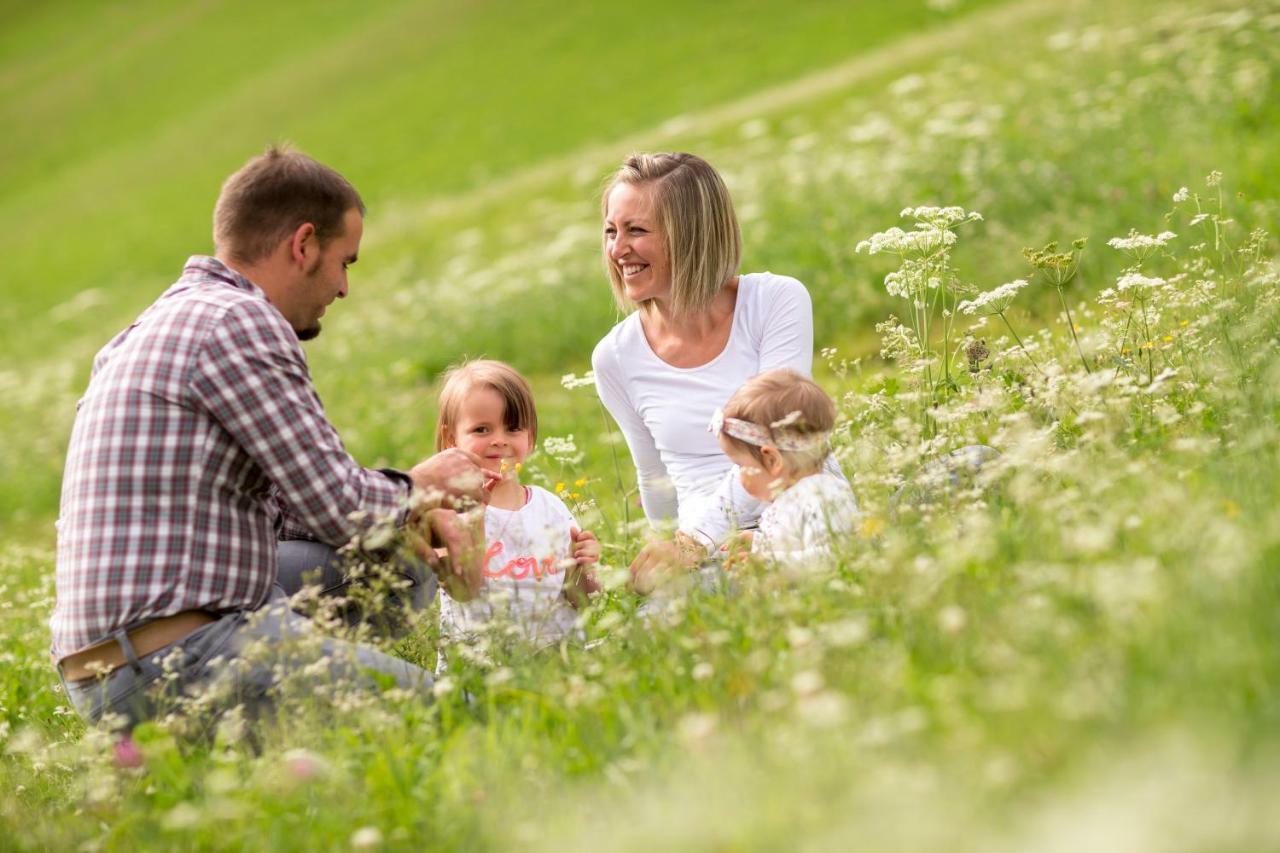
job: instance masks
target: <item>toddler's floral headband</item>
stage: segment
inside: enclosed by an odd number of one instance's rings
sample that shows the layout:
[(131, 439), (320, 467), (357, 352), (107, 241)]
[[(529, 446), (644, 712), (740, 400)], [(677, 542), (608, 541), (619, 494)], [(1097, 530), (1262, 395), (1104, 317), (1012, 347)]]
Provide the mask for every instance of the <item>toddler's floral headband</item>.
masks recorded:
[(722, 433), (755, 446), (773, 446), (782, 451), (794, 452), (811, 450), (824, 445), (827, 440), (827, 433), (789, 434), (782, 431), (799, 418), (799, 412), (795, 412), (771, 425), (772, 429), (738, 418), (725, 417), (723, 408), (717, 408), (707, 430), (718, 437)]

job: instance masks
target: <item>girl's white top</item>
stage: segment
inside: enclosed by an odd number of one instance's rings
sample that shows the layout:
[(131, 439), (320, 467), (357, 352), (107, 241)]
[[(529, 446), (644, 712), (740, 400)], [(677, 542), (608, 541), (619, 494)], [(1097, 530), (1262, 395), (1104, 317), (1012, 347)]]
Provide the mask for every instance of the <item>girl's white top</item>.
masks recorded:
[(573, 515), (557, 496), (537, 486), (527, 486), (528, 499), (522, 508), (510, 510), (490, 506), (485, 509), (485, 586), (477, 597), (467, 602), (457, 602), (442, 590), (440, 600), (441, 623), (444, 635), (453, 639), (464, 639), (497, 618), (515, 626), (525, 638), (537, 645), (553, 643), (572, 633), (577, 613), (561, 595), (565, 570), (573, 564), (571, 530), (576, 525)]
[[(598, 395), (622, 430), (635, 464), (642, 505), (651, 523), (675, 518), (679, 529), (694, 536), (710, 548), (724, 540), (733, 526), (748, 526), (758, 518), (763, 506), (743, 490), (734, 467), (707, 428), (713, 414), (747, 379), (763, 371), (786, 367), (811, 376), (813, 344), (812, 305), (804, 285), (795, 279), (766, 272), (740, 275), (730, 337), (723, 351), (706, 364), (691, 368), (677, 368), (660, 359), (647, 341), (637, 311), (620, 322), (597, 344), (592, 358)], [(839, 470), (831, 459), (828, 467)]]
[(859, 520), (859, 512), (849, 483), (844, 479), (823, 471), (800, 479), (771, 502), (760, 516), (758, 529), (752, 542), (752, 552), (786, 565), (798, 567), (830, 562), (836, 542), (855, 533)]

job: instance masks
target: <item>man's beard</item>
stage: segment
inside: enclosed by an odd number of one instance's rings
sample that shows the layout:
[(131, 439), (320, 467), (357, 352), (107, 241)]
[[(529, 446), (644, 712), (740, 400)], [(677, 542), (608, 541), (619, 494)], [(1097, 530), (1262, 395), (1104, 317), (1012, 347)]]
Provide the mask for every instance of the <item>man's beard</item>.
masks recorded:
[(299, 341), (308, 341), (317, 337), (321, 331), (321, 324), (317, 321), (314, 325), (301, 330), (296, 331)]

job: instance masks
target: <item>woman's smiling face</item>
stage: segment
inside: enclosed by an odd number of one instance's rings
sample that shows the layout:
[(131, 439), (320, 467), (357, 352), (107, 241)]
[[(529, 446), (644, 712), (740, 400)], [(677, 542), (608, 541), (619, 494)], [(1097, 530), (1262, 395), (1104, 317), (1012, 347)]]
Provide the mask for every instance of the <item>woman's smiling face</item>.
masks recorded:
[(627, 299), (637, 304), (646, 300), (668, 298), (671, 290), (670, 259), (661, 234), (651, 186), (620, 183), (609, 192), (604, 225), (604, 250), (609, 263), (621, 282)]

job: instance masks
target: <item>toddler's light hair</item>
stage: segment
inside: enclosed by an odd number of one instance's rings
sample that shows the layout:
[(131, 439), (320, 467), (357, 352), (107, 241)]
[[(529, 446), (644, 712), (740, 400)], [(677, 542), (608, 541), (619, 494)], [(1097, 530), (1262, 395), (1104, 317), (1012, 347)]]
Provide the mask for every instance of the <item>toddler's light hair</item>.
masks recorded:
[[(791, 474), (813, 473), (820, 469), (829, 451), (828, 442), (822, 439), (835, 427), (836, 405), (820, 386), (795, 370), (781, 368), (764, 372), (750, 379), (739, 388), (724, 406), (724, 416), (749, 422), (762, 428), (774, 437), (802, 438), (812, 437), (812, 445), (802, 450), (778, 451)], [(723, 437), (733, 446), (748, 453), (763, 464), (762, 448), (722, 432)]]
[(516, 369), (501, 361), (486, 359), (475, 359), (455, 365), (446, 371), (439, 398), (439, 410), (435, 443), (437, 452), (457, 445), (455, 430), (463, 402), (467, 396), (480, 386), (497, 392), (504, 402), (504, 424), (507, 429), (524, 429), (530, 433), (530, 447), (535, 446), (537, 437), (537, 416), (532, 391), (527, 381)]

